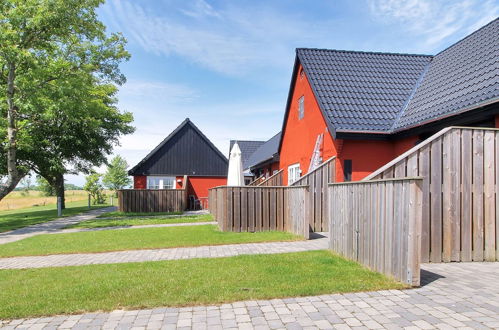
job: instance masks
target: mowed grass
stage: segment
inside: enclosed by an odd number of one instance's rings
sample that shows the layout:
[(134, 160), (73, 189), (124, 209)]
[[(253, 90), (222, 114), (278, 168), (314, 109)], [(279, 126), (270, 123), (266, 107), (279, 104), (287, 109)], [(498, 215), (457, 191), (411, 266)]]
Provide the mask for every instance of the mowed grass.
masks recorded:
[[(0, 211), (0, 232), (4, 232), (28, 226), (53, 220), (57, 218), (57, 210), (55, 205), (49, 205), (45, 206), (41, 206), (8, 211)], [(69, 216), (88, 211), (88, 201), (83, 201), (70, 202), (66, 203), (66, 209), (63, 210), (63, 216)], [(110, 205), (93, 205), (90, 209), (95, 209), (105, 207)]]
[(5, 319), (97, 311), (110, 311), (116, 309), (127, 309), (150, 308), (160, 306), (179, 306), (213, 304), (243, 300), (264, 299), (376, 290), (406, 288), (403, 284), (394, 281), (354, 263), (324, 250), (294, 253), (269, 255), (250, 255), (224, 258), (183, 260), (54, 268), (19, 270), (0, 270), (0, 318)]
[(213, 221), (212, 215), (208, 214), (203, 215), (189, 216), (175, 216), (169, 217), (161, 216), (157, 217), (135, 218), (132, 217), (108, 219), (100, 219), (98, 218), (82, 222), (68, 227), (69, 228), (100, 228), (107, 227), (128, 226), (145, 225), (164, 224), (187, 223), (206, 222)]
[(184, 212), (133, 212), (129, 212), (114, 211), (110, 212), (107, 212), (102, 214), (97, 217), (102, 218), (124, 218), (129, 217), (148, 216), (154, 216), (175, 215), (180, 215)]
[(207, 245), (236, 244), (242, 243), (276, 241), (293, 241), (304, 239), (291, 233), (274, 231), (251, 233), (220, 232), (215, 225), (200, 225), (198, 226), (166, 227), (127, 229), (121, 229), (60, 234), (48, 234), (35, 236), (11, 243), (0, 245), (0, 257), (40, 255), (75, 253), (87, 253), (143, 249), (182, 247), (189, 247)]

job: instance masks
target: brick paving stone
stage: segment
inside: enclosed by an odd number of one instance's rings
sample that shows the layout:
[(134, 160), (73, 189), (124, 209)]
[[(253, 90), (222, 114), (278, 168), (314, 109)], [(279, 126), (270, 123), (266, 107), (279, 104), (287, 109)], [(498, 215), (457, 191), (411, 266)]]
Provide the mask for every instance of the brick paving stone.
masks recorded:
[[(65, 254), (42, 256), (28, 256), (20, 257), (0, 258), (0, 269), (17, 269), (74, 266), (93, 264), (106, 264), (150, 261), (186, 259), (197, 258), (215, 258), (242, 255), (267, 254), (272, 254), (326, 249), (328, 245), (328, 237), (310, 240), (290, 242), (279, 242), (257, 243), (237, 244), (195, 247), (122, 251), (114, 252), (79, 254)], [(234, 308), (229, 303), (225, 308)], [(284, 305), (283, 301), (279, 299), (278, 303)], [(316, 308), (308, 302), (312, 308)], [(272, 305), (269, 301), (267, 305)]]

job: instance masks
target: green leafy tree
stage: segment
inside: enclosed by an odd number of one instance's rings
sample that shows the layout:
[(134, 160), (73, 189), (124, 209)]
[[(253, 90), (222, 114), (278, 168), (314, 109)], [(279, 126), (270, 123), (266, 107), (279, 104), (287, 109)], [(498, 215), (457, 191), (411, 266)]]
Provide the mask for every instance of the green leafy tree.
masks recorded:
[(47, 180), (40, 176), (37, 176), (36, 182), (37, 184), (37, 190), (41, 191), (44, 196), (54, 196), (56, 195), (54, 187), (50, 184)]
[(103, 192), (104, 189), (102, 184), (100, 180), (101, 178), (101, 174), (97, 173), (94, 172), (87, 176), (86, 175), (86, 180), (85, 184), (83, 188), (86, 191), (90, 194), (93, 204), (103, 204), (105, 201), (105, 196)]
[(119, 69), (119, 64), (131, 56), (125, 49), (125, 39), (119, 34), (106, 34), (104, 25), (97, 19), (96, 9), (104, 0), (2, 0), (0, 5), (0, 137), (2, 141), (0, 159), (0, 173), (4, 175), (0, 189), (0, 200), (31, 170), (44, 177), (56, 190), (57, 196), (64, 197), (64, 174), (82, 171), (88, 173), (92, 167), (102, 165), (121, 135), (133, 132), (133, 128), (130, 124), (133, 119), (131, 113), (122, 113), (115, 107), (117, 86), (125, 82), (125, 78)]
[(125, 159), (118, 155), (111, 160), (111, 161), (107, 168), (107, 170), (103, 177), (103, 184), (109, 189), (115, 191), (127, 187), (131, 184), (131, 180), (127, 172), (128, 165)]

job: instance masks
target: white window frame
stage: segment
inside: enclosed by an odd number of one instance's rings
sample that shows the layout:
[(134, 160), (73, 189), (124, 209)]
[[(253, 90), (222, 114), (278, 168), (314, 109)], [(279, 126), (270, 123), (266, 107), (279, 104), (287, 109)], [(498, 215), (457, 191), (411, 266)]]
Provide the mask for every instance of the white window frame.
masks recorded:
[(291, 185), (298, 180), (301, 176), (301, 174), (300, 163), (296, 163), (288, 166), (288, 186)]
[(304, 95), (302, 95), (298, 100), (298, 119), (300, 120), (304, 118), (304, 110), (305, 112), (304, 105)]
[(176, 189), (176, 177), (162, 176), (147, 176), (147, 189)]

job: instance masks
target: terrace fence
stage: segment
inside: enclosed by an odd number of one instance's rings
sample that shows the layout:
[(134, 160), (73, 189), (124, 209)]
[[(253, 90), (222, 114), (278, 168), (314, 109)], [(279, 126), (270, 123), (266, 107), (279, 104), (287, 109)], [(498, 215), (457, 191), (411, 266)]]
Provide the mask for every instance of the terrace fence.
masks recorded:
[(149, 189), (126, 189), (124, 190), (118, 190), (118, 195), (119, 205), (118, 210), (121, 212), (182, 212), (188, 208), (187, 191), (184, 189), (159, 189), (155, 190)]
[(422, 187), (422, 236), (421, 257), (423, 262), (480, 261), (499, 261), (499, 130), (487, 128), (449, 127), (441, 131), (405, 153), (365, 178), (364, 180), (411, 177), (418, 176), (423, 178)]
[(328, 211), (329, 206), (328, 201), (328, 196), (329, 192), (327, 184), (336, 182), (336, 167), (335, 163), (336, 157), (334, 156), (327, 160), (314, 170), (308, 173), (292, 184), (292, 186), (305, 186), (309, 187), (309, 195), (311, 208), (309, 225), (311, 230), (317, 232), (326, 232), (329, 230)]
[(261, 182), (256, 185), (258, 186), (282, 186), (283, 184), (283, 171), (282, 169), (280, 170), (271, 176)]
[(338, 183), (329, 185), (330, 225), (330, 249), (335, 252), (347, 258), (355, 261), (375, 271), (382, 273), (412, 286), (420, 286), (420, 270), (421, 218), (422, 178), (406, 178), (404, 179), (391, 179), (360, 182)]
[(304, 187), (235, 187), (221, 186), (209, 190), (209, 202), (210, 212), (218, 222), (219, 228), (223, 231), (246, 232), (255, 232), (275, 230), (289, 232), (309, 238), (308, 215), (310, 211), (309, 199), (307, 198), (308, 188)]

